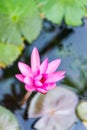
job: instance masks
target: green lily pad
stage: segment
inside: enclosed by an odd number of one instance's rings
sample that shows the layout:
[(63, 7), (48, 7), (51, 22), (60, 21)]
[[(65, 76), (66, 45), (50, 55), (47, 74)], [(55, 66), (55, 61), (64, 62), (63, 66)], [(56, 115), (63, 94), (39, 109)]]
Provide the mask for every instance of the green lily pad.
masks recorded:
[(87, 128), (87, 121), (83, 121), (83, 125)]
[(20, 127), (16, 118), (14, 115), (15, 114), (13, 114), (8, 110), (5, 108), (1, 106), (0, 107), (0, 130), (20, 130)]
[(45, 17), (54, 22), (54, 23), (61, 24), (61, 23), (63, 20), (64, 19), (66, 24), (69, 25), (74, 26), (81, 25), (82, 23), (82, 18), (85, 17), (86, 13), (87, 0), (83, 1), (84, 0), (37, 0), (41, 8), (41, 11), (44, 13)]
[(30, 1), (31, 0), (6, 0), (8, 1), (4, 0), (1, 0), (0, 3), (0, 41), (3, 42), (12, 43), (21, 44), (23, 42), (21, 38), (21, 36), (24, 36), (27, 41), (31, 42), (36, 39), (36, 38), (39, 34), (41, 29), (42, 23), (42, 21), (39, 15), (38, 9), (36, 4), (34, 0)]
[(87, 121), (87, 101), (83, 101), (79, 103), (77, 107), (77, 113), (79, 117), (82, 121)]
[(21, 53), (23, 49), (23, 44), (16, 46), (18, 45), (10, 44), (0, 43), (0, 67), (4, 67), (3, 68), (13, 63), (18, 57)]

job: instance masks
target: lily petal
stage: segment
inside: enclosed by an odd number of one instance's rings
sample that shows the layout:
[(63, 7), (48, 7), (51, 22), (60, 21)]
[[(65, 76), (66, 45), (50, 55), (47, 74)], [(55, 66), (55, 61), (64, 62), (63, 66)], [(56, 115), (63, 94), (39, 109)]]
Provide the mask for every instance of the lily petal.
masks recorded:
[(46, 58), (42, 63), (40, 66), (40, 73), (42, 74), (46, 72), (48, 65), (48, 58)]
[(28, 76), (32, 77), (33, 75), (31, 68), (26, 64), (21, 62), (19, 62), (18, 65), (20, 71), (24, 76)]
[(33, 79), (29, 77), (25, 77), (24, 79), (24, 83), (30, 86), (33, 86)]
[(51, 83), (47, 85), (46, 89), (49, 90), (50, 90), (56, 87), (56, 83)]
[(34, 87), (34, 86), (25, 85), (25, 88), (26, 90), (31, 92), (35, 90)]
[(35, 67), (39, 67), (40, 65), (40, 58), (39, 53), (36, 47), (35, 47), (32, 52), (31, 57), (31, 67), (33, 71)]
[(58, 71), (60, 72), (56, 72), (52, 74), (49, 74), (46, 81), (45, 82), (45, 83), (49, 83), (56, 82), (64, 78), (65, 76), (64, 77), (65, 71)]
[(35, 81), (35, 85), (38, 87), (41, 87), (43, 84), (39, 81)]
[(61, 60), (59, 59), (57, 59), (53, 61), (48, 64), (47, 73), (52, 73), (56, 71), (56, 70), (59, 66), (61, 62)]
[(34, 77), (38, 76), (40, 73), (40, 71), (39, 67), (34, 67), (33, 72)]
[(35, 80), (40, 80), (42, 77), (42, 75), (37, 75), (39, 76), (35, 77)]
[(47, 92), (48, 91), (42, 88), (38, 88), (40, 87), (36, 88), (37, 91), (43, 94), (46, 94)]
[(21, 74), (16, 74), (15, 77), (20, 81), (24, 83), (24, 76)]

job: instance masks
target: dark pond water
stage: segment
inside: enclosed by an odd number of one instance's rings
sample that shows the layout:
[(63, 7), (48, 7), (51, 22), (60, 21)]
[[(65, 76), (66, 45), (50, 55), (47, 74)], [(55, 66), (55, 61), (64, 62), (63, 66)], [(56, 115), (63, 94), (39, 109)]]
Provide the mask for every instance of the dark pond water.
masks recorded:
[[(87, 76), (86, 78), (87, 74), (87, 26), (86, 21), (84, 26), (73, 28), (66, 28), (64, 24), (60, 27), (57, 26), (52, 24), (49, 22), (44, 22), (43, 27), (43, 29), (40, 36), (38, 37), (36, 41), (34, 41), (32, 45), (28, 45), (26, 42), (26, 46), (22, 56), (19, 59), (22, 61), (26, 61), (24, 62), (29, 63), (29, 57), (34, 46), (35, 46), (38, 48), (41, 55), (41, 57), (42, 61), (45, 57), (47, 57), (51, 60), (50, 61), (57, 58), (61, 58), (63, 60), (59, 69), (63, 69), (67, 71), (66, 77), (64, 81), (61, 83), (59, 84), (64, 84), (67, 86), (72, 88), (78, 94), (80, 98), (87, 99), (87, 84), (86, 86), (87, 80), (86, 82)], [(20, 108), (18, 104), (18, 103), (23, 97), (25, 93), (25, 91), (22, 84), (19, 83), (14, 77), (15, 74), (18, 73), (17, 62), (19, 61), (17, 61), (11, 66), (10, 66), (4, 70), (0, 70), (0, 104), (11, 110), (13, 112), (14, 112), (18, 120), (21, 125), (21, 129), (24, 130), (34, 130), (33, 127), (34, 121), (35, 123), (35, 119), (27, 119), (27, 108), (25, 112), (25, 110), (24, 108)], [(87, 130), (79, 120), (78, 122), (73, 129), (74, 130)], [(26, 104), (26, 109), (27, 107), (28, 105)]]

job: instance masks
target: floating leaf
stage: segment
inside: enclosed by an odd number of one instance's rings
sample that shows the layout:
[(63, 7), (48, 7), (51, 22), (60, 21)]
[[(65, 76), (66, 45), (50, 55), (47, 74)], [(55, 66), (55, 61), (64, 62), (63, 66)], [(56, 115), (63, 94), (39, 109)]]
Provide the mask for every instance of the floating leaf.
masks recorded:
[(84, 121), (83, 124), (87, 129), (87, 121)]
[(56, 88), (51, 91), (50, 91), (45, 95), (40, 94), (36, 94), (34, 98), (32, 99), (29, 109), (28, 113), (29, 117), (35, 118), (40, 117), (41, 117), (36, 123), (34, 127), (38, 130), (45, 130), (43, 129), (50, 130), (66, 130), (68, 129), (76, 122), (77, 118), (75, 114), (75, 109), (78, 102), (78, 99), (76, 95), (71, 91), (67, 89), (59, 87), (56, 87)]
[(0, 3), (0, 41), (4, 42), (11, 43), (21, 44), (22, 42), (21, 36), (23, 35), (29, 42), (32, 42), (39, 34), (40, 33), (42, 20), (40, 18), (39, 14), (35, 1), (33, 0), (32, 1), (28, 0), (24, 1), (26, 0), (1, 0)]
[(10, 111), (5, 108), (1, 106), (0, 107), (0, 130), (20, 130), (20, 127), (16, 118)]
[(87, 122), (87, 102), (85, 101), (83, 101), (79, 103), (77, 107), (77, 113), (79, 117), (82, 121)]
[(46, 18), (47, 18), (55, 23), (60, 24), (61, 24), (61, 23), (63, 20), (64, 19), (66, 24), (69, 25), (75, 26), (83, 24), (82, 23), (82, 18), (85, 17), (86, 13), (86, 7), (85, 7), (87, 4), (87, 0), (83, 1), (85, 0), (37, 0), (39, 4), (39, 6), (44, 14)]
[(17, 45), (19, 46), (12, 44), (10, 44), (0, 43), (0, 67), (4, 67), (3, 68), (13, 63), (18, 57), (21, 53), (23, 48), (23, 44), (21, 45)]

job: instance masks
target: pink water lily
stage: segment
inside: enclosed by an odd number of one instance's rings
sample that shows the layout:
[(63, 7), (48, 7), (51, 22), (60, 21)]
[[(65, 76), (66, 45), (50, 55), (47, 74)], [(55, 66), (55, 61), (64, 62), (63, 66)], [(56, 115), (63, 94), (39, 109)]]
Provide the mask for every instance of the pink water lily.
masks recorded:
[(59, 59), (53, 60), (53, 61), (49, 63), (48, 58), (46, 58), (40, 65), (40, 58), (39, 53), (36, 47), (35, 47), (32, 52), (31, 57), (31, 67), (28, 65), (22, 62), (19, 62), (18, 65), (19, 69), (21, 73), (22, 74), (17, 74), (15, 75), (17, 79), (24, 83), (25, 85), (25, 89), (28, 91), (37, 91), (44, 94), (48, 92), (48, 90), (53, 89), (55, 86), (56, 88), (56, 82), (64, 78), (65, 77), (64, 73), (65, 75), (65, 71), (59, 71), (55, 72), (58, 67), (59, 67), (61, 60)]

